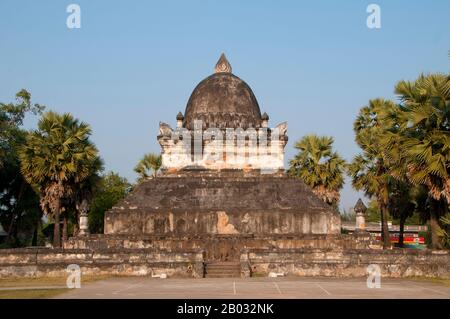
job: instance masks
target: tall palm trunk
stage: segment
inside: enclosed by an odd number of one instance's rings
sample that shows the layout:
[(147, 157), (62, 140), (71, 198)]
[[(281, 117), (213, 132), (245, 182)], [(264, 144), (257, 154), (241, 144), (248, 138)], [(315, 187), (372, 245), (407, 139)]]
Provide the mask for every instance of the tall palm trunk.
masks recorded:
[(39, 232), (41, 229), (41, 219), (39, 218), (36, 223), (35, 229), (31, 246), (37, 246), (39, 244), (38, 241)]
[(63, 216), (63, 227), (62, 234), (63, 244), (67, 241), (68, 237), (68, 224), (67, 215), (66, 212)]
[(430, 208), (430, 223), (431, 241), (431, 245), (430, 245), (432, 249), (441, 249), (443, 248), (438, 234), (440, 229), (439, 221), (439, 217), (444, 215), (447, 211), (447, 205), (444, 200), (439, 200), (431, 199), (432, 204)]
[(435, 211), (431, 211), (430, 214), (430, 221), (431, 241), (431, 248), (436, 249), (442, 249), (442, 246), (439, 239), (438, 232), (440, 228), (438, 220), (437, 214)]
[(15, 211), (13, 211), (11, 215), (11, 218), (10, 223), (8, 227), (7, 236), (7, 240), (10, 241), (11, 241), (12, 237), (14, 237), (14, 233), (15, 219)]
[(75, 216), (75, 224), (73, 224), (72, 236), (74, 237), (78, 236), (79, 230), (79, 214), (77, 210), (76, 209)]
[(17, 223), (16, 216), (19, 217), (18, 206), (22, 198), (23, 194), (26, 184), (24, 180), (22, 180), (16, 200), (16, 204), (12, 212), (10, 224), (8, 228), (7, 238), (9, 242), (13, 237), (14, 237), (16, 241), (17, 233)]
[(53, 244), (54, 248), (59, 248), (61, 247), (60, 228), (60, 209), (61, 199), (57, 197), (55, 205), (54, 218), (54, 233)]
[(33, 233), (31, 244), (32, 247), (37, 246), (37, 239), (38, 233), (38, 229), (39, 228), (35, 227)]
[(389, 249), (391, 246), (390, 236), (389, 232), (388, 223), (388, 216), (387, 205), (381, 196), (379, 196), (378, 200), (380, 212), (381, 222), (381, 235), (383, 243), (383, 249)]

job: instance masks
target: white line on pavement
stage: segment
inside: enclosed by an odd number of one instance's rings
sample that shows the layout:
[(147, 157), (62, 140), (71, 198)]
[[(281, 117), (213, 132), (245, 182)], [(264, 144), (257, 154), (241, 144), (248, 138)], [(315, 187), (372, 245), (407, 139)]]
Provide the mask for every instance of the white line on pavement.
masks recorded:
[(331, 293), (329, 292), (320, 285), (317, 283), (315, 284), (322, 290), (329, 295), (331, 295)]
[(272, 283), (275, 285), (275, 286), (279, 294), (283, 294), (282, 293), (277, 283), (275, 282)]

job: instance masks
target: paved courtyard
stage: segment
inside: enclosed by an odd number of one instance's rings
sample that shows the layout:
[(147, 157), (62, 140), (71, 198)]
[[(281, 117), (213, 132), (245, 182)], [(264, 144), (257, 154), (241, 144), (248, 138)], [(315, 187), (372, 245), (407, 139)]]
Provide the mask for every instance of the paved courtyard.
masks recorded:
[(304, 278), (294, 277), (272, 278), (216, 278), (194, 279), (167, 279), (133, 277), (129, 278), (113, 278), (86, 284), (79, 289), (74, 289), (57, 297), (74, 299), (81, 298), (159, 298), (163, 299), (180, 298), (188, 299), (205, 298), (390, 298), (441, 298), (450, 299), (450, 287), (446, 285), (424, 281), (417, 281), (401, 279), (382, 279), (380, 288), (367, 288), (366, 279), (362, 278), (345, 279), (341, 278)]

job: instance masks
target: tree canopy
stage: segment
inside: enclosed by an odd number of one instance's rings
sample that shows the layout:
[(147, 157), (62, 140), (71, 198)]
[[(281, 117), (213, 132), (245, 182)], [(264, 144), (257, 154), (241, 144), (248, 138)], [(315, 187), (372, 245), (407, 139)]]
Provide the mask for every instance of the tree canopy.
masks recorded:
[(89, 215), (89, 228), (91, 233), (103, 233), (104, 219), (104, 213), (111, 208), (120, 200), (124, 198), (132, 189), (132, 185), (128, 182), (126, 178), (120, 177), (117, 173), (109, 172), (108, 174), (101, 176), (100, 180), (94, 192)]
[(38, 188), (40, 193), (40, 204), (42, 211), (55, 221), (54, 246), (60, 247), (60, 234), (59, 230), (60, 214), (69, 208), (63, 202), (73, 197), (76, 191), (76, 185), (78, 185), (94, 174), (98, 168), (99, 159), (96, 147), (89, 139), (91, 132), (89, 125), (76, 119), (69, 113), (60, 114), (53, 112), (46, 112), (38, 122), (38, 129), (28, 134), (26, 138), (26, 142), (21, 148), (19, 152), (22, 174), (27, 181)]
[(332, 206), (337, 207), (340, 196), (339, 190), (342, 189), (344, 182), (344, 174), (346, 167), (346, 163), (338, 153), (332, 150), (333, 138), (328, 136), (319, 136), (312, 134), (304, 137), (295, 143), (295, 148), (299, 150), (298, 154), (290, 161), (290, 166), (288, 172), (291, 176), (297, 177), (301, 179), (312, 188), (313, 192), (324, 201)]
[(158, 171), (162, 164), (162, 159), (161, 155), (157, 154), (149, 153), (150, 154), (145, 154), (135, 167), (134, 170), (139, 176), (139, 181), (141, 181), (151, 176), (156, 177)]
[(21, 174), (18, 153), (19, 148), (25, 143), (27, 132), (22, 127), (23, 121), (27, 115), (39, 115), (44, 110), (45, 106), (31, 103), (31, 94), (27, 91), (23, 89), (16, 94), (16, 103), (0, 103), (0, 222), (7, 233), (7, 240), (5, 244), (9, 246), (19, 246), (30, 245), (36, 239), (42, 213), (38, 204), (38, 197), (34, 190), (25, 180)]

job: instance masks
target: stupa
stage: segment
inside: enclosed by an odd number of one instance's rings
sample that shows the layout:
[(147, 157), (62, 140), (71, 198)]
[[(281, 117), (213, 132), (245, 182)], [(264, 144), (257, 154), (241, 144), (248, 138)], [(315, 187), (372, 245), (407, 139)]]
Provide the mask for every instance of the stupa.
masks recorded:
[(139, 236), (157, 236), (171, 242), (170, 246), (205, 249), (206, 260), (232, 260), (239, 257), (242, 249), (250, 247), (267, 247), (268, 243), (276, 238), (335, 235), (340, 233), (341, 226), (339, 213), (320, 200), (301, 180), (286, 176), (284, 165), (284, 148), (287, 142), (287, 124), (283, 123), (269, 129), (267, 113), (262, 115), (257, 100), (250, 87), (232, 72), (231, 66), (223, 53), (216, 65), (214, 73), (199, 83), (189, 98), (184, 114), (178, 112), (175, 129), (165, 123), (160, 123), (160, 131), (157, 140), (161, 146), (162, 162), (161, 173), (156, 177), (143, 181), (123, 200), (105, 214), (104, 231), (106, 235)]
[[(82, 208), (84, 212), (80, 218), (80, 226), (84, 231), (66, 241), (61, 249), (52, 248), (0, 250), (0, 276), (66, 276), (68, 267), (79, 266), (82, 274), (127, 275), (149, 276), (162, 278), (175, 277), (235, 277), (293, 275), (300, 276), (336, 276), (341, 277), (366, 276), (368, 267), (379, 265), (384, 276), (434, 276), (449, 278), (449, 254), (427, 250), (380, 250), (380, 242), (371, 239), (369, 232), (361, 231), (356, 234), (341, 234), (340, 214), (323, 202), (301, 180), (287, 176), (284, 167), (284, 150), (287, 140), (287, 123), (282, 123), (270, 129), (268, 114), (261, 114), (258, 103), (250, 87), (231, 72), (231, 66), (222, 54), (213, 74), (205, 79), (194, 89), (184, 112), (176, 115), (176, 128), (162, 122), (157, 139), (161, 146), (162, 166), (160, 174), (138, 184), (130, 194), (105, 214), (104, 234), (91, 234), (87, 232), (87, 205)], [(363, 229), (362, 216), (357, 217), (359, 227)]]

